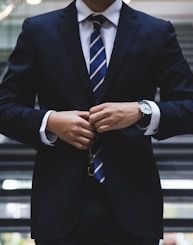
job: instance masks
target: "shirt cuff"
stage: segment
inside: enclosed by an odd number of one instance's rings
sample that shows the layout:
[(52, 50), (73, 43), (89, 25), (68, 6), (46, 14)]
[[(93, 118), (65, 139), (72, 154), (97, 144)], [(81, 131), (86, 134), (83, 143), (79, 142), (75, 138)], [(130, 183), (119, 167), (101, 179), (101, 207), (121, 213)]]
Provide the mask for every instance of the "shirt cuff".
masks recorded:
[(152, 101), (146, 100), (145, 100), (150, 106), (152, 110), (152, 113), (150, 122), (148, 126), (144, 128), (140, 126), (138, 125), (140, 124), (136, 124), (138, 128), (145, 131), (144, 135), (153, 135), (157, 133), (159, 125), (160, 119), (160, 110), (156, 103)]
[(43, 143), (50, 146), (54, 146), (54, 144), (56, 141), (57, 140), (57, 136), (55, 134), (48, 131), (46, 131), (46, 127), (49, 115), (54, 111), (50, 110), (44, 115), (41, 126), (39, 131), (41, 140), (42, 142)]

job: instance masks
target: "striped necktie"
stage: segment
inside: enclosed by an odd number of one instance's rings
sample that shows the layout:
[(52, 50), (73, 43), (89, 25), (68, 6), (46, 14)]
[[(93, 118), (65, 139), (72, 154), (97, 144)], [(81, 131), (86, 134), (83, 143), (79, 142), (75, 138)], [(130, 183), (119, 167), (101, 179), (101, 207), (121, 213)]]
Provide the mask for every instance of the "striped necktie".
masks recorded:
[[(106, 64), (106, 57), (104, 45), (101, 37), (100, 30), (100, 29), (102, 25), (105, 21), (105, 17), (101, 15), (93, 15), (88, 18), (93, 22), (93, 31), (91, 35), (90, 46), (90, 78), (93, 91), (96, 101), (99, 97), (101, 92), (102, 85), (106, 74), (107, 65)], [(90, 151), (90, 163), (88, 167), (88, 172), (90, 176), (94, 175), (97, 180), (101, 183), (103, 183), (105, 179), (104, 172), (103, 163), (101, 153), (102, 150), (100, 141), (100, 137), (96, 137), (96, 140), (91, 150)]]

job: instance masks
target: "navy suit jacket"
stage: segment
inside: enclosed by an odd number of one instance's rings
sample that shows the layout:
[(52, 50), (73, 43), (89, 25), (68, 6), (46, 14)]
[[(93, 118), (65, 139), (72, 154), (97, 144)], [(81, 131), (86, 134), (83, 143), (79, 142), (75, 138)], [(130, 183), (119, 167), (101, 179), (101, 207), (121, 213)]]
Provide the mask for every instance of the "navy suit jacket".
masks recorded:
[[(46, 239), (52, 239), (63, 236), (69, 232), (80, 216), (85, 204), (87, 193), (87, 174), (88, 152), (84, 150), (79, 150), (59, 139), (53, 147), (45, 145), (41, 142), (39, 130), (43, 117), (48, 110), (64, 111), (69, 110), (89, 110), (95, 103), (81, 47), (75, 2), (63, 9), (26, 19), (16, 46), (8, 61), (9, 68), (0, 86), (0, 131), (7, 136), (32, 146), (38, 151), (34, 168), (32, 198), (32, 237)], [(135, 10), (123, 4), (116, 38), (112, 55), (103, 87), (103, 92), (97, 104), (105, 102), (129, 102), (144, 99), (154, 100), (158, 87), (160, 91), (161, 101), (156, 102), (161, 112), (161, 118), (158, 132), (154, 137), (160, 140), (180, 134), (188, 134), (193, 132), (193, 77), (176, 39), (176, 35), (172, 26), (169, 22), (155, 18)], [(152, 149), (151, 136), (144, 136), (144, 132), (134, 125), (127, 128), (107, 132), (102, 134), (103, 141), (106, 182), (105, 186), (113, 209), (126, 229), (132, 234), (145, 237), (162, 237), (162, 194), (158, 172)], [(40, 108), (34, 108), (36, 94)]]

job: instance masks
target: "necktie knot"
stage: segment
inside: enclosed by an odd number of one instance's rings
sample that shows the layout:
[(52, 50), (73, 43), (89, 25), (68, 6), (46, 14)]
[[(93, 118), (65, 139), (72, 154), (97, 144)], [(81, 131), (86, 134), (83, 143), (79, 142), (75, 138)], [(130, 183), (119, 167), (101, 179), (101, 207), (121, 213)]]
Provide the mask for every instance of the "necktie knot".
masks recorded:
[(90, 18), (89, 19), (92, 21), (94, 29), (97, 30), (95, 29), (100, 29), (100, 28), (104, 23), (106, 20), (106, 18), (102, 15), (92, 15), (88, 17)]

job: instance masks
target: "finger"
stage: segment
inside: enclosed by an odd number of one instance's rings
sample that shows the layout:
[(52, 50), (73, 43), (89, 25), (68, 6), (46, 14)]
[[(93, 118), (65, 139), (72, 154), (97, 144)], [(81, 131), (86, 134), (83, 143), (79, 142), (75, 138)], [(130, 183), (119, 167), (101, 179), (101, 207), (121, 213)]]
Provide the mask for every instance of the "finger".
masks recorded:
[(93, 132), (93, 130), (89, 130), (82, 128), (80, 131), (80, 135), (91, 140), (95, 138), (95, 129), (93, 126), (94, 130)]
[(107, 131), (114, 130), (108, 125), (104, 125), (97, 127), (96, 130), (98, 133), (103, 133)]
[(93, 144), (94, 140), (91, 140), (85, 137), (80, 137), (74, 142), (74, 146), (78, 148), (79, 149), (89, 149)]
[(91, 108), (90, 109), (89, 114), (90, 112), (90, 115), (98, 112), (104, 109), (105, 105), (104, 107), (104, 104), (99, 104), (101, 105), (97, 105)]
[(79, 114), (80, 118), (81, 119), (79, 123), (80, 123), (79, 126), (90, 131), (94, 132), (95, 130), (94, 126), (90, 124), (92, 123), (89, 122), (89, 112), (84, 112)]
[(78, 115), (83, 118), (87, 120), (89, 119), (89, 114), (91, 114), (87, 111), (78, 111)]
[(74, 144), (71, 144), (78, 149), (83, 150), (87, 150), (91, 147), (89, 146), (87, 146), (79, 142), (75, 142)]
[(89, 120), (90, 124), (94, 124), (99, 121), (104, 120), (106, 116), (105, 115), (104, 111), (99, 111), (90, 115)]
[(82, 130), (85, 130), (90, 132), (93, 133), (95, 132), (95, 128), (93, 124), (90, 123), (90, 121), (84, 121), (81, 126)]
[(94, 123), (95, 128), (97, 132), (103, 132), (115, 129), (113, 127), (112, 119), (110, 118), (104, 118), (104, 119), (97, 121)]

